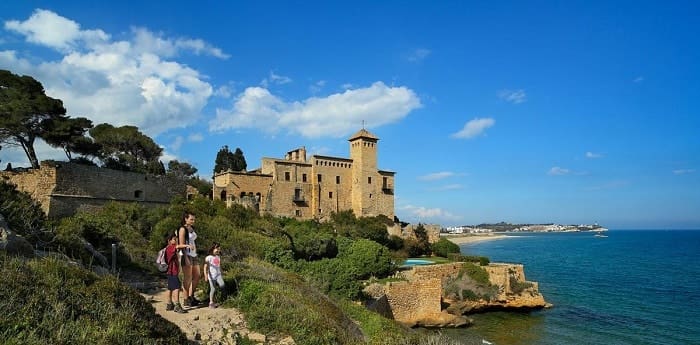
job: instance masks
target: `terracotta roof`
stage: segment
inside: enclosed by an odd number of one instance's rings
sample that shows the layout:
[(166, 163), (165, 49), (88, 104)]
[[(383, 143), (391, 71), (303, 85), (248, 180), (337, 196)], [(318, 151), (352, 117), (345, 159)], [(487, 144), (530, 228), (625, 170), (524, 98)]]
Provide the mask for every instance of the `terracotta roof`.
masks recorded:
[(379, 138), (365, 129), (363, 128), (353, 135), (347, 140), (352, 141), (359, 138), (366, 138), (370, 139), (379, 140)]

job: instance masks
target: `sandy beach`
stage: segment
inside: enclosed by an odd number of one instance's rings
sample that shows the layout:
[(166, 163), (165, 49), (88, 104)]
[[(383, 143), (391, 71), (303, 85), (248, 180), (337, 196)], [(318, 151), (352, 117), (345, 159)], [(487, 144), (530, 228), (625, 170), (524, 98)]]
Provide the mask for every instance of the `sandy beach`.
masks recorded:
[(457, 234), (455, 235), (451, 234), (449, 235), (441, 235), (441, 238), (445, 238), (449, 240), (458, 245), (463, 244), (475, 243), (478, 242), (496, 240), (511, 237), (506, 235), (500, 234), (479, 234), (481, 235), (473, 234)]

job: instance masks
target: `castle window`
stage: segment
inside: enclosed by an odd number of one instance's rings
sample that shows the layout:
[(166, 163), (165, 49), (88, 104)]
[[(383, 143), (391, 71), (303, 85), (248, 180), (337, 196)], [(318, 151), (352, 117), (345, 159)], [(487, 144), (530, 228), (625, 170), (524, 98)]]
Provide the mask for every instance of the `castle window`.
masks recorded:
[(371, 184), (372, 182), (372, 178), (370, 177), (368, 177), (368, 184)]
[(290, 181), (290, 172), (285, 172), (285, 181)]
[(297, 217), (301, 217), (302, 213), (301, 215), (301, 210), (295, 210), (295, 214)]
[(340, 184), (340, 176), (336, 176), (336, 184)]
[(225, 190), (224, 190), (222, 191), (221, 191), (220, 195), (220, 199), (224, 201), (228, 200), (225, 198), (227, 198), (227, 194)]
[(333, 192), (329, 192), (329, 198), (332, 199), (333, 197)]
[(369, 196), (370, 200), (372, 198), (372, 194), (370, 192)]
[(307, 174), (302, 174), (302, 182), (307, 182)]
[(322, 181), (322, 175), (320, 174), (318, 174), (317, 177), (318, 182), (321, 183)]
[(134, 193), (134, 198), (137, 199), (142, 199), (143, 197), (143, 191), (139, 190), (135, 190)]

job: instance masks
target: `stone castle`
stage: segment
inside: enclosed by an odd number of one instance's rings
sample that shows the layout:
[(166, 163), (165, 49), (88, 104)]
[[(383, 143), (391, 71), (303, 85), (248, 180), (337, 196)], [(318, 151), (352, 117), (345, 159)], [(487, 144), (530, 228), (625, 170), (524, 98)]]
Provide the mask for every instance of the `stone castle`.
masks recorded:
[(139, 173), (114, 170), (66, 162), (42, 162), (40, 168), (22, 172), (0, 172), (0, 178), (7, 180), (16, 185), (18, 190), (29, 193), (32, 198), (40, 203), (43, 211), (50, 218), (58, 218), (72, 215), (79, 211), (92, 210), (97, 209), (109, 202), (136, 202), (145, 206), (159, 206), (168, 205), (174, 196), (185, 196), (187, 190), (183, 180), (166, 176), (157, 176)]
[(278, 216), (284, 216), (302, 219), (326, 219), (333, 212), (352, 210), (356, 217), (384, 215), (393, 220), (395, 215), (394, 208), (394, 172), (377, 169), (377, 145), (379, 138), (363, 128), (348, 139), (350, 147), (350, 158), (345, 158), (314, 155), (307, 159), (305, 147), (288, 152), (284, 159), (262, 158), (261, 168), (248, 172), (235, 172), (229, 171), (215, 174), (213, 178), (213, 198), (225, 201), (227, 205), (240, 204), (252, 207), (262, 214), (267, 213)]

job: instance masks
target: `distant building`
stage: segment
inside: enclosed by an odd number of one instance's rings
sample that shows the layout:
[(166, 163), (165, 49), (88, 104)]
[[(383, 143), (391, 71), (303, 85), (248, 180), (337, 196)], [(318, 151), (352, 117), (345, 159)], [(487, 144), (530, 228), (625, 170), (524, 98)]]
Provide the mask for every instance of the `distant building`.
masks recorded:
[(284, 216), (302, 219), (323, 219), (333, 212), (352, 210), (357, 217), (384, 215), (394, 220), (394, 180), (395, 172), (377, 169), (377, 146), (379, 138), (362, 128), (349, 138), (350, 158), (346, 158), (314, 155), (307, 159), (305, 146), (288, 152), (283, 159), (271, 158), (262, 158), (261, 168), (248, 172), (237, 172), (229, 171), (215, 174), (213, 178), (213, 198), (225, 201), (227, 205), (240, 204), (256, 209), (261, 214), (267, 213), (278, 216)]

